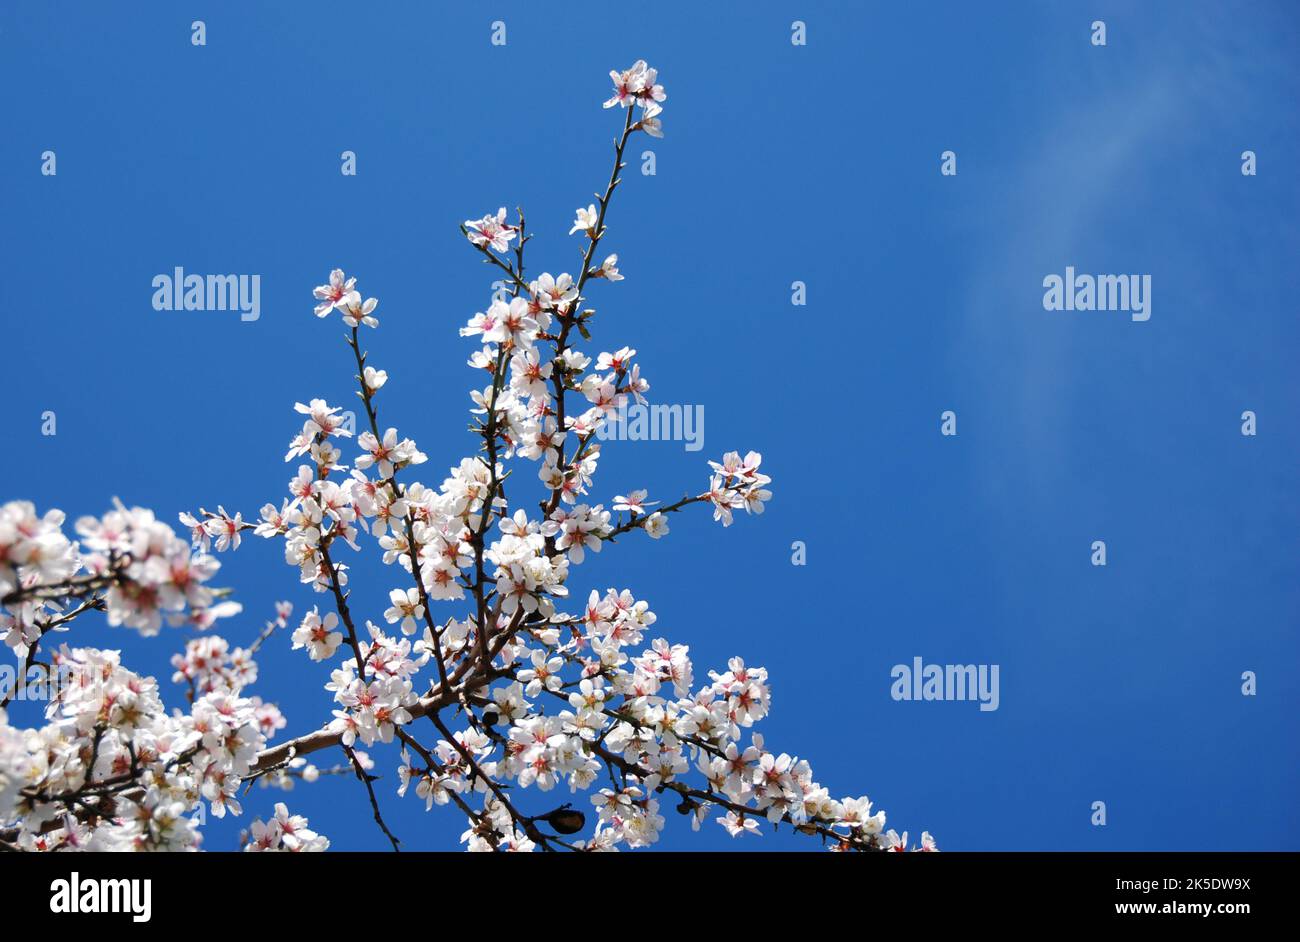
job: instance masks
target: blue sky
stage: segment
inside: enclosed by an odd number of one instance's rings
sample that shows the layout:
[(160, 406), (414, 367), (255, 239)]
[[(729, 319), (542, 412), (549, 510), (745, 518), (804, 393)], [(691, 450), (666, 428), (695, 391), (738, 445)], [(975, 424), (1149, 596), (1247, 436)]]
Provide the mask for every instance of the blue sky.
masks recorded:
[[(611, 16), (608, 4), (381, 5), (136, 4), (127, 18), (94, 3), (27, 3), (0, 12), (0, 71), (7, 94), (2, 299), (8, 384), (0, 431), (0, 497), (99, 514), (115, 495), (167, 517), (200, 504), (250, 512), (285, 493), (294, 401), (350, 402), (352, 369), (339, 324), (312, 318), (311, 289), (338, 265), (380, 299), (381, 329), (366, 335), (372, 363), (390, 372), (380, 417), (420, 443), (430, 483), (475, 445), (465, 429), (471, 346), (455, 330), (486, 302), (491, 278), (455, 227), (502, 204), (527, 210), (532, 272), (577, 269), (571, 214), (605, 183), (618, 115), (601, 111), (609, 70), (647, 58), (667, 88), (664, 141), (638, 140), (608, 222), (626, 281), (597, 291), (594, 351), (635, 346), (657, 401), (705, 406), (705, 451), (666, 441), (605, 446), (597, 498), (644, 486), (668, 500), (706, 484), (706, 457), (760, 449), (776, 493), (767, 513), (724, 530), (702, 514), (676, 517), (668, 540), (626, 540), (574, 570), (575, 592), (618, 584), (651, 601), (664, 636), (690, 645), (699, 675), (736, 653), (772, 672), (775, 708), (763, 727), (769, 746), (806, 757), (833, 794), (869, 794), (898, 830), (931, 830), (945, 849), (1298, 849), (1300, 623), (1297, 350), (1297, 9), (1294, 4), (1122, 3), (748, 3), (701, 15), (693, 4)], [(315, 605), (276, 545), (252, 539), (221, 571), (247, 609), (221, 630), (234, 642), (252, 639), (277, 598)], [(1067, 267), (1153, 276), (1153, 318), (1042, 309), (1042, 279)], [(999, 664), (1001, 707), (892, 701), (889, 669), (918, 655), (930, 663)], [(199, 273), (261, 273), (262, 316), (153, 311), (151, 279), (177, 266)], [(329, 712), (325, 673), (280, 635), (264, 649), (258, 693), (279, 700), (293, 734), (314, 728)], [(384, 846), (354, 778), (297, 789), (288, 802), (343, 850)], [(463, 822), (393, 795), (392, 754), (380, 753), (385, 816), (408, 850), (453, 846)], [(117, 648), (181, 703), (168, 663), (184, 632), (148, 639), (83, 619), (70, 642)], [(355, 560), (353, 604), (378, 621), (392, 575), (372, 555)], [(673, 814), (661, 848), (735, 848), (716, 824), (697, 835)], [(233, 849), (239, 822), (210, 827), (207, 847)], [(769, 832), (752, 847), (799, 849), (811, 842)], [(268, 811), (278, 794), (257, 790), (244, 820)], [(190, 46), (191, 20), (206, 21), (207, 47)], [(645, 144), (656, 152), (656, 176), (637, 172)], [(339, 174), (341, 151), (357, 152), (358, 176)], [(940, 176), (940, 153), (957, 152), (958, 176)], [(492, 20), (507, 22), (507, 46), (489, 45)], [(1240, 695), (1244, 670), (1258, 672), (1259, 696)], [(957, 413), (958, 436), (941, 437), (939, 414)], [(1109, 565), (1092, 567), (1089, 546), (1106, 540)], [(1107, 22), (1107, 46), (1088, 42), (1093, 19)], [(43, 411), (58, 413), (58, 436), (39, 434)], [(1258, 413), (1258, 436), (1239, 434), (1245, 409)], [(794, 19), (807, 21), (807, 46), (789, 43)], [(57, 152), (57, 177), (40, 176), (44, 150)], [(807, 306), (790, 306), (792, 281), (807, 283)], [(1092, 802), (1107, 802), (1107, 826), (1090, 826)], [(807, 566), (790, 565), (792, 541), (806, 541)], [(1258, 176), (1240, 174), (1245, 149), (1258, 153)]]

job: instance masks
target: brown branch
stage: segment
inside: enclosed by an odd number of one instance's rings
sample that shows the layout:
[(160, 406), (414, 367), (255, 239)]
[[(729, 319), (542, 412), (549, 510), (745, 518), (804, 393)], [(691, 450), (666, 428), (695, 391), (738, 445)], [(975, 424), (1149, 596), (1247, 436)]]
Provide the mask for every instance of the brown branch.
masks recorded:
[(372, 784), (375, 778), (364, 770), (352, 747), (344, 746), (344, 751), (350, 760), (358, 778), (362, 781), (366, 788), (373, 813), (374, 819), (391, 844), (394, 852), (400, 852), (400, 841), (396, 838), (383, 820)]
[[(621, 180), (619, 175), (624, 166), (623, 155), (626, 144), (634, 128), (634, 108), (628, 107), (623, 132), (615, 146), (615, 160), (604, 195), (598, 197), (599, 206), (595, 228), (589, 235), (589, 242), (583, 260), (582, 270), (579, 275), (573, 309), (579, 311), (583, 300), (582, 291), (588, 279), (595, 251), (605, 232), (604, 222), (613, 193)], [(566, 385), (564, 374), (557, 364), (552, 379), (556, 402), (557, 435), (564, 432), (566, 409), (565, 399)], [(581, 320), (581, 312), (560, 316), (561, 330), (556, 340), (555, 353), (557, 362), (567, 348), (570, 329)], [(549, 516), (559, 504), (561, 494), (557, 489), (543, 508), (544, 516)], [(563, 444), (560, 440), (553, 447), (556, 453), (559, 468), (565, 468)], [(548, 539), (548, 545), (553, 549), (554, 539)], [(580, 441), (574, 453), (582, 446)]]

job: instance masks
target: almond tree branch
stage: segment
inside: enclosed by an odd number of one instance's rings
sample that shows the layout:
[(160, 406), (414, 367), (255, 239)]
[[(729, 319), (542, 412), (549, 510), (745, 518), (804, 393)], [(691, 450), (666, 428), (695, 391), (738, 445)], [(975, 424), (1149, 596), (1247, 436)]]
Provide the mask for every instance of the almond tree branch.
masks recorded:
[[(604, 221), (614, 192), (621, 180), (619, 175), (624, 166), (623, 157), (625, 147), (634, 127), (634, 108), (628, 107), (623, 131), (616, 144), (614, 163), (605, 192), (599, 199), (596, 224), (589, 236), (589, 243), (583, 258), (582, 270), (578, 277), (576, 293), (570, 313), (560, 315), (561, 329), (555, 341), (555, 355), (557, 366), (552, 375), (556, 407), (557, 432), (563, 433), (566, 415), (565, 395), (567, 388), (564, 372), (558, 368), (560, 359), (568, 348), (568, 338), (572, 327), (580, 322), (582, 314), (578, 312), (583, 301), (582, 292), (588, 280), (595, 251), (605, 233)], [(557, 507), (561, 498), (557, 489), (544, 507), (544, 516), (549, 516)], [(556, 453), (558, 468), (566, 467), (562, 439), (552, 446)], [(553, 550), (554, 540), (549, 540), (548, 547)]]
[(357, 776), (362, 782), (366, 788), (373, 813), (374, 819), (381, 830), (391, 843), (394, 852), (400, 852), (400, 842), (393, 834), (385, 823), (381, 814), (372, 783), (375, 777), (366, 772), (363, 768), (353, 748), (348, 746), (343, 746), (344, 751), (351, 762)]

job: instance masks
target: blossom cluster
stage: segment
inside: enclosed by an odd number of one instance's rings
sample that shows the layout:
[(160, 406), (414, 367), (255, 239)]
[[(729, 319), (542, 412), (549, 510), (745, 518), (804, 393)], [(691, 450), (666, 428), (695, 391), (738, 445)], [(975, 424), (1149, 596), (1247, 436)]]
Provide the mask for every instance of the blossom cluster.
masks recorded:
[[(697, 685), (687, 647), (648, 636), (657, 619), (647, 604), (626, 590), (590, 594), (584, 614), (566, 625), (528, 631), (538, 644), (515, 644), (503, 671), (509, 678), (492, 688), (481, 726), (454, 734), (458, 746), (441, 739), (432, 752), (442, 769), (418, 768), (404, 752), (402, 795), (412, 780), (428, 808), (473, 789), (471, 767), (459, 760), (460, 749), (470, 753), (478, 770), (488, 778), (546, 792), (562, 784), (572, 792), (590, 789), (607, 767), (619, 777), (618, 786), (600, 788), (591, 799), (598, 824), (589, 840), (576, 842), (588, 851), (643, 847), (656, 842), (665, 825), (660, 796), (673, 793), (677, 811), (690, 815), (695, 829), (711, 815), (733, 836), (759, 833), (760, 822), (785, 823), (820, 835), (836, 850), (867, 848), (897, 851), (906, 847), (906, 837), (885, 829), (886, 817), (866, 796), (835, 798), (815, 780), (808, 761), (766, 749), (762, 735), (745, 733), (768, 714), (771, 697), (766, 671), (732, 658), (725, 673), (709, 671), (709, 683)], [(531, 849), (532, 840), (514, 827), (495, 829), (512, 850)], [(481, 833), (472, 829), (465, 838), (471, 849), (494, 849)], [(917, 849), (935, 849), (927, 833)], [(703, 787), (689, 784), (697, 776)]]
[(63, 679), (46, 710), (47, 726), (17, 731), (0, 715), (0, 825), (16, 820), (13, 844), (26, 850), (196, 850), (201, 839), (199, 825), (207, 812), (217, 817), (241, 811), (236, 794), (274, 729), (285, 725), (276, 708), (241, 695), (240, 687), (215, 686), (195, 698), (188, 714), (166, 712), (156, 682), (122, 666), (118, 652), (63, 646), (51, 652), (51, 660)]
[(176, 682), (187, 682), (199, 695), (219, 690), (225, 691), (241, 688), (254, 682), (257, 677), (257, 666), (249, 651), (243, 648), (231, 650), (226, 639), (216, 635), (204, 635), (188, 641), (184, 652), (172, 656), (171, 663), (176, 669), (172, 679)]
[(342, 314), (344, 322), (351, 327), (363, 325), (374, 328), (378, 326), (378, 319), (372, 315), (378, 304), (378, 300), (372, 297), (363, 301), (359, 292), (355, 290), (356, 278), (346, 279), (342, 270), (334, 269), (327, 283), (314, 289), (314, 296), (320, 302), (316, 307), (315, 312), (318, 317), (325, 317), (335, 310), (339, 310)]
[(16, 814), (19, 789), (26, 781), (26, 777), (20, 774), (27, 765), (26, 744), (26, 732), (9, 724), (7, 712), (0, 708), (0, 822), (13, 820)]
[(244, 839), (243, 850), (247, 852), (321, 852), (329, 847), (329, 840), (308, 827), (309, 822), (305, 817), (291, 814), (283, 802), (275, 804), (274, 815), (264, 823), (260, 818), (254, 821)]
[(60, 630), (71, 617), (67, 612), (70, 603), (89, 599), (106, 613), (109, 625), (132, 627), (147, 636), (156, 634), (164, 623), (208, 629), (217, 619), (239, 613), (239, 604), (220, 600), (207, 584), (219, 569), (219, 562), (205, 552), (192, 553), (189, 545), (148, 509), (117, 506), (102, 517), (83, 517), (74, 524), (79, 540), (70, 540), (63, 532), (65, 515), (57, 509), (38, 517), (31, 502), (12, 501), (0, 506), (0, 627), (7, 645), (23, 658), (47, 631)]
[(644, 60), (637, 60), (632, 67), (621, 72), (612, 70), (609, 74), (614, 86), (613, 95), (603, 104), (606, 109), (617, 105), (626, 108), (633, 103), (643, 111), (638, 123), (639, 128), (654, 137), (662, 137), (662, 125), (658, 116), (662, 111), (661, 104), (667, 97), (662, 85), (657, 84), (657, 70), (649, 67)]
[(351, 747), (358, 738), (368, 747), (377, 741), (392, 742), (396, 727), (410, 722), (412, 718), (408, 709), (417, 701), (411, 679), (428, 660), (427, 652), (412, 657), (412, 642), (408, 639), (394, 639), (372, 624), (367, 624), (371, 641), (360, 643), (361, 665), (353, 658), (346, 660), (332, 674), (326, 689), (332, 691), (340, 709), (334, 711), (334, 728), (341, 732), (343, 745)]
[(46, 585), (59, 585), (69, 580), (81, 567), (76, 545), (62, 532), (65, 516), (62, 511), (54, 509), (38, 517), (34, 504), (27, 501), (11, 501), (0, 506), (0, 630), (4, 631), (5, 642), (20, 658), (25, 657), (44, 632), (42, 618), (58, 608), (34, 596), (10, 598), (20, 591)]
[(68, 579), (80, 566), (75, 545), (61, 532), (65, 517), (61, 511), (52, 510), (38, 517), (34, 505), (26, 501), (12, 501), (0, 506), (0, 596), (5, 596), (20, 586), (56, 584)]

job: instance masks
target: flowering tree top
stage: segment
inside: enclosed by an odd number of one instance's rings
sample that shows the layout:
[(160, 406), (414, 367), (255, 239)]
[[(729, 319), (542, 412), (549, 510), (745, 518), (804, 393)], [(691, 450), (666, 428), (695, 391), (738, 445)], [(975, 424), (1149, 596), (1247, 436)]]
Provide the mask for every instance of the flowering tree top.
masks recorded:
[[(642, 61), (611, 76), (614, 91), (604, 105), (624, 113), (608, 183), (596, 202), (577, 209), (570, 232), (583, 246), (578, 273), (525, 275), (525, 215), (500, 209), (461, 225), (468, 242), (507, 286), (459, 330), (475, 344), (467, 363), (480, 377), (469, 394), (476, 447), (435, 484), (417, 480), (427, 453), (379, 420), (378, 401), (389, 375), (369, 364), (361, 330), (379, 328), (378, 301), (338, 268), (314, 291), (318, 318), (342, 317), (365, 422), (355, 441), (342, 409), (319, 397), (294, 405), (302, 423), (284, 458), (295, 465), (286, 495), (250, 519), (222, 508), (180, 514), (188, 540), (145, 509), (117, 506), (100, 518), (82, 517), (68, 537), (63, 513), (16, 500), (0, 506), (0, 630), (25, 669), (48, 660), (51, 697), (41, 729), (11, 727), (0, 703), (0, 841), (11, 850), (197, 849), (206, 815), (242, 814), (239, 799), (252, 782), (279, 789), (333, 774), (357, 777), (383, 840), (398, 849), (375, 788), (379, 760), (396, 769), (399, 794), (463, 816), (468, 850), (610, 850), (656, 843), (670, 806), (698, 828), (711, 819), (733, 836), (758, 835), (763, 822), (795, 828), (835, 850), (909, 850), (866, 797), (832, 797), (803, 758), (770, 751), (755, 728), (772, 702), (767, 671), (736, 658), (698, 678), (687, 647), (659, 637), (650, 605), (627, 588), (571, 593), (575, 568), (621, 536), (667, 537), (671, 515), (703, 504), (723, 526), (763, 510), (771, 495), (759, 452), (730, 452), (709, 464), (706, 489), (665, 502), (633, 488), (604, 501), (594, 496), (602, 430), (651, 390), (632, 349), (585, 353), (596, 317), (587, 292), (622, 279), (616, 253), (597, 260), (628, 140), (639, 131), (660, 138), (665, 93), (655, 70)], [(209, 630), (242, 608), (212, 584), (220, 554), (241, 549), (246, 532), (280, 545), (286, 562), (322, 600), (294, 622), (287, 601), (245, 647), (234, 646)], [(172, 662), (188, 711), (167, 712), (158, 683), (123, 666), (118, 652), (51, 642), (91, 610), (104, 613), (108, 624), (155, 636), (166, 623), (197, 632)], [(303, 676), (317, 676), (336, 701), (332, 717), (292, 739), (273, 741), (289, 723), (275, 706), (252, 694), (258, 648), (275, 642), (303, 651)], [(329, 842), (281, 803), (245, 831), (245, 850), (323, 851)], [(351, 595), (347, 558), (364, 551), (380, 553), (393, 574), (387, 608), (366, 613)], [(331, 752), (340, 762), (322, 768), (312, 757)], [(927, 833), (912, 850), (935, 849)]]

